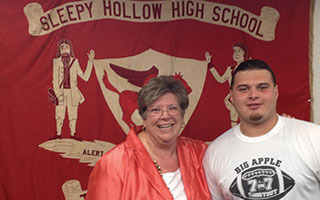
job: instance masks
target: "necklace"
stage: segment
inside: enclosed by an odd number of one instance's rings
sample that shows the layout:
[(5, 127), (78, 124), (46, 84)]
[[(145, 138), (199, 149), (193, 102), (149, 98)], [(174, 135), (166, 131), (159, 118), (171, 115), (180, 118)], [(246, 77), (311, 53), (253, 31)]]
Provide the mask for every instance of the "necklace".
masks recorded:
[(158, 171), (161, 176), (162, 176), (162, 171), (160, 166), (154, 158), (153, 162)]
[[(162, 178), (163, 178), (162, 171), (160, 166), (154, 158), (153, 161), (153, 162), (158, 171)], [(171, 191), (170, 190), (170, 189), (167, 184), (166, 182), (167, 189), (169, 190), (169, 191), (172, 197), (173, 200), (174, 198), (174, 197)], [(153, 152), (152, 153), (154, 156)]]
[(150, 155), (153, 160), (153, 162), (160, 175), (162, 176), (162, 170), (156, 159), (153, 158), (155, 158), (155, 154), (154, 154), (148, 139), (146, 136), (145, 139), (147, 143), (149, 148), (148, 148), (150, 152)]
[[(148, 137), (145, 137), (146, 143), (147, 143), (149, 148), (148, 147), (150, 154), (150, 156), (153, 160), (153, 162), (157, 170), (163, 179), (162, 175), (163, 177), (162, 172), (162, 170), (156, 159), (154, 159), (155, 155), (152, 150), (151, 146), (147, 138)], [(169, 191), (172, 197), (173, 200), (174, 198), (174, 197), (167, 184), (166, 183), (167, 188)]]

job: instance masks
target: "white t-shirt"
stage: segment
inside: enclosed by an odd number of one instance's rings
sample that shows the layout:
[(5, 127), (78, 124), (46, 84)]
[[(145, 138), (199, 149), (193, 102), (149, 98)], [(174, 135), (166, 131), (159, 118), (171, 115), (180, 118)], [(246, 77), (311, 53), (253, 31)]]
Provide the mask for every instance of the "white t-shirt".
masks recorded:
[(222, 199), (250, 199), (254, 200), (258, 199), (311, 200), (320, 199), (320, 126), (299, 120), (278, 116), (278, 121), (275, 127), (271, 131), (264, 135), (259, 137), (248, 137), (242, 134), (239, 125), (231, 129), (219, 137), (208, 146), (203, 162), (209, 188), (213, 199), (217, 200)]
[(187, 200), (186, 193), (185, 195), (184, 185), (181, 176), (180, 168), (174, 172), (163, 173), (162, 176), (162, 177), (169, 189), (175, 200)]

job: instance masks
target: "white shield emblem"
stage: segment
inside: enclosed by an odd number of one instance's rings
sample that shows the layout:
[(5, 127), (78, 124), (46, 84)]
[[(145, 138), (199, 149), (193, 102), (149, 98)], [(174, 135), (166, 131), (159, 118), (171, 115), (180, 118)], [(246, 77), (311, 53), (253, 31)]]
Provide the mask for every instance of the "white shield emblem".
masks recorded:
[(95, 59), (94, 64), (96, 73), (102, 93), (107, 104), (119, 124), (124, 132), (127, 133), (131, 127), (142, 125), (142, 120), (138, 113), (136, 100), (137, 98), (137, 93), (141, 88), (145, 80), (150, 76), (167, 75), (175, 75), (182, 76), (182, 78), (192, 90), (189, 94), (189, 106), (184, 117), (185, 121), (185, 124), (187, 124), (200, 98), (202, 91), (207, 71), (207, 63), (204, 61), (192, 59), (175, 57), (158, 52), (152, 49), (148, 49), (148, 50), (137, 55), (128, 57), (103, 59)]

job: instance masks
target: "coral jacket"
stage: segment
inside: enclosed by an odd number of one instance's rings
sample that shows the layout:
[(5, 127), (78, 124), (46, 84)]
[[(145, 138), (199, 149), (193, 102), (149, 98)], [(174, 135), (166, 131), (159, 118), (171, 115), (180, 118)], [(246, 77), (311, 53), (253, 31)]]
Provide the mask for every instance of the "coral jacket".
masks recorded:
[[(96, 164), (90, 176), (88, 186), (87, 200), (104, 200), (108, 199), (117, 200), (137, 200), (148, 199), (161, 200), (159, 199), (168, 200), (173, 199), (171, 194), (165, 183), (156, 168), (151, 158), (143, 145), (132, 128), (127, 136), (126, 141), (118, 145), (103, 156)], [(188, 200), (204, 200), (211, 199), (202, 165), (202, 160), (207, 146), (204, 142), (185, 137), (180, 136), (177, 141), (177, 146), (180, 168), (186, 194)]]

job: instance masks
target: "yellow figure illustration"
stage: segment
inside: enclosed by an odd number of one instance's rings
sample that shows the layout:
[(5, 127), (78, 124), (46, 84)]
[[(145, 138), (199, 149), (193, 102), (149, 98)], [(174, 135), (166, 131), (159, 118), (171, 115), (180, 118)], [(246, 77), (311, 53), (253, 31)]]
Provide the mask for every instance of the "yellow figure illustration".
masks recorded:
[[(212, 56), (209, 52), (205, 52), (206, 63), (207, 62), (208, 63), (208, 67), (211, 73), (217, 82), (222, 83), (228, 81), (230, 87), (231, 83), (232, 77), (234, 71), (238, 66), (241, 62), (245, 61), (247, 56), (247, 50), (246, 45), (240, 42), (238, 42), (233, 44), (232, 49), (233, 47), (233, 59), (236, 63), (236, 65), (228, 66), (225, 72), (221, 75), (218, 72), (215, 68), (212, 62)], [(224, 99), (225, 105), (227, 109), (228, 109), (230, 113), (231, 127), (233, 127), (237, 124), (238, 120), (238, 115), (234, 107), (230, 101), (229, 96), (230, 98), (230, 94), (228, 94)]]

